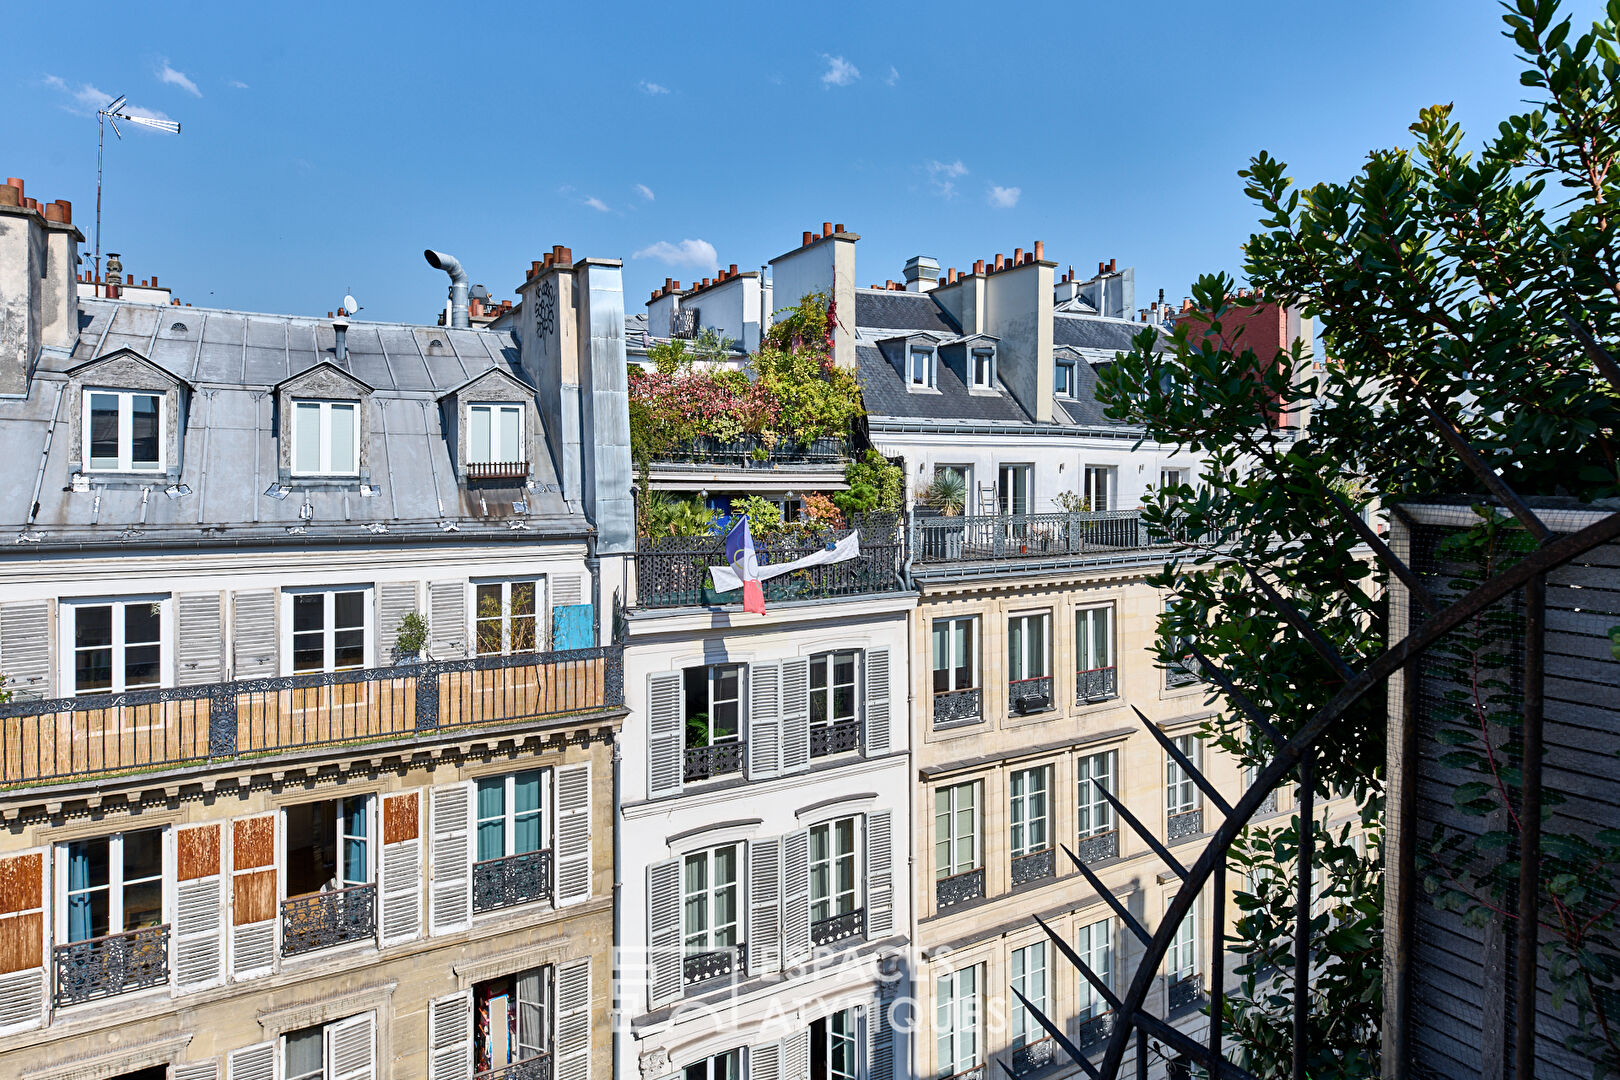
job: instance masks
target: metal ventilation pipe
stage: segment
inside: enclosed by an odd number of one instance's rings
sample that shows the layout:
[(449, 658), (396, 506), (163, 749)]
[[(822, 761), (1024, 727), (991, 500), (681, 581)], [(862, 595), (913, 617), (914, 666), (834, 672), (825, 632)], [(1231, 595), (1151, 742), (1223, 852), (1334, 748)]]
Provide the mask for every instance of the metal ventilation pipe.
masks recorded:
[(450, 327), (465, 328), (469, 327), (468, 302), (469, 279), (459, 260), (447, 254), (429, 249), (424, 251), (425, 258), (429, 265), (446, 273), (450, 276), (449, 297), (451, 305)]

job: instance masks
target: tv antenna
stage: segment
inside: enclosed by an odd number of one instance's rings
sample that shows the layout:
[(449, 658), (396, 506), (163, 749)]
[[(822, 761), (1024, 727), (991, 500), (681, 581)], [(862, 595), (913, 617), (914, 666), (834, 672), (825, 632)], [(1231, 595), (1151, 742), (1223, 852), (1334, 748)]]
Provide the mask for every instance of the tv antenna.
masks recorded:
[(179, 134), (181, 129), (179, 122), (138, 115), (124, 111), (128, 96), (120, 95), (105, 107), (97, 111), (98, 125), (98, 168), (94, 265), (96, 278), (100, 277), (100, 233), (103, 167), (104, 132), (106, 124), (110, 123), (120, 142), (122, 136), (117, 124), (118, 119), (170, 134)]
[(362, 309), (351, 293), (347, 293), (344, 298), (343, 305), (346, 312), (352, 316)]

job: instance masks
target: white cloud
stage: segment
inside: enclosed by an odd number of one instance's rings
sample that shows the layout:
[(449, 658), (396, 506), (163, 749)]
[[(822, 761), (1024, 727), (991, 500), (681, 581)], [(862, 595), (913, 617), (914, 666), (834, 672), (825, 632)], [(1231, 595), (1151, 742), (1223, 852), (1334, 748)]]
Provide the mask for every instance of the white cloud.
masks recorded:
[(646, 80), (641, 80), (638, 87), (645, 93), (651, 96), (655, 96), (666, 95), (671, 93), (667, 87), (657, 83)]
[(165, 84), (178, 86), (193, 95), (200, 98), (202, 94), (195, 82), (186, 75), (172, 67), (167, 60), (164, 60), (160, 69), (157, 74), (159, 81)]
[(895, 66), (891, 65), (888, 73), (885, 79), (885, 83), (890, 86), (896, 85), (900, 80), (900, 74)]
[(647, 258), (677, 266), (688, 266), (698, 269), (717, 269), (719, 265), (715, 246), (705, 240), (687, 238), (677, 244), (666, 241), (660, 241), (634, 252), (632, 257), (638, 259)]
[(949, 163), (933, 160), (927, 163), (926, 167), (930, 182), (939, 196), (947, 199), (954, 198), (956, 194), (955, 180), (969, 171), (961, 159)]
[(602, 212), (610, 212), (610, 207), (597, 197), (591, 196), (584, 200), (585, 205), (595, 210)]
[(644, 198), (649, 201), (653, 201), (655, 197), (654, 193), (650, 188), (643, 184), (638, 184), (634, 185), (634, 190)]
[(999, 208), (1011, 208), (1017, 206), (1021, 193), (1021, 188), (1014, 186), (1008, 186), (990, 185), (987, 194), (987, 198), (990, 205)]
[(250, 88), (249, 85), (244, 82), (237, 80), (232, 80), (227, 83), (233, 89), (245, 90)]
[[(82, 115), (91, 115), (111, 102), (116, 96), (87, 83), (71, 84), (59, 76), (47, 75), (44, 80), (45, 85), (66, 95), (69, 100), (62, 106), (68, 111)], [(126, 102), (119, 110), (123, 114), (166, 120), (173, 119), (162, 111), (132, 104)], [(136, 129), (147, 130), (135, 125)]]
[(848, 86), (860, 78), (860, 73), (857, 67), (841, 56), (833, 56), (822, 54), (828, 63), (828, 69), (821, 75), (821, 82), (828, 88), (835, 86)]

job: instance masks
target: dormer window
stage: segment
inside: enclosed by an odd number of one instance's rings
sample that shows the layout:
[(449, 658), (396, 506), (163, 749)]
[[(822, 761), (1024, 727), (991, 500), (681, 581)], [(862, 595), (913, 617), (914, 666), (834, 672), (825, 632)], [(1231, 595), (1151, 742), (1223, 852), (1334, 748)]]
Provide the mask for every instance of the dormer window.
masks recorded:
[(1058, 362), (1055, 367), (1054, 386), (1054, 391), (1058, 396), (1073, 397), (1075, 393), (1075, 366), (1073, 362)]
[(991, 348), (978, 348), (971, 352), (971, 366), (972, 386), (977, 389), (994, 389), (996, 379), (995, 368), (995, 351)]
[(468, 430), (467, 461), (472, 464), (517, 463), (524, 460), (522, 434), (523, 405), (517, 403), (490, 403), (468, 405)]
[(84, 392), (83, 413), (87, 468), (94, 470), (133, 472), (159, 472), (164, 468), (163, 456), (164, 434), (163, 395), (159, 393), (92, 389)]
[(359, 402), (295, 400), (293, 404), (292, 429), (293, 438), (292, 471), (295, 476), (353, 476), (359, 472)]
[(934, 388), (936, 384), (936, 352), (933, 348), (912, 347), (909, 351), (909, 385), (914, 388)]

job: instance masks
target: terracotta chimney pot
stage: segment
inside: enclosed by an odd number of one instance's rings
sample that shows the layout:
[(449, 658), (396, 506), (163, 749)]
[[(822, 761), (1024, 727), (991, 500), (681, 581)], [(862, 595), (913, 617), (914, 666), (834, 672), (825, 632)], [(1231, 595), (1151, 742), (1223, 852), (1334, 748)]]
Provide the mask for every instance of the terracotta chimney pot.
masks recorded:
[(1034, 243), (1034, 257), (1036, 261), (1044, 261), (1044, 242), (1037, 239)]
[(802, 246), (808, 246), (812, 241), (813, 237), (813, 233), (809, 231), (804, 231), (802, 237)]
[(841, 234), (845, 232), (845, 224), (839, 223), (835, 225), (835, 233)]
[(822, 237), (832, 236), (832, 222), (824, 222), (822, 226)]

